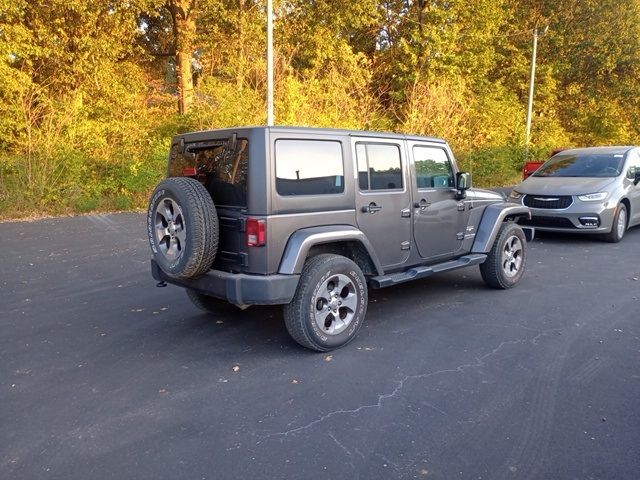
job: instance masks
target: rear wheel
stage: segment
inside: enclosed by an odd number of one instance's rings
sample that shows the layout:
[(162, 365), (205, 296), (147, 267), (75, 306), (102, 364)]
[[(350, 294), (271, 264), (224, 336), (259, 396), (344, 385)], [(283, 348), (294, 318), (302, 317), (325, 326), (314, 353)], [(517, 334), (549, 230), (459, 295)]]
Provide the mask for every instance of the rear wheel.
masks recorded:
[(605, 241), (613, 243), (617, 243), (621, 241), (627, 229), (627, 224), (628, 214), (626, 206), (623, 202), (617, 206), (611, 231), (603, 236)]
[(188, 297), (194, 305), (200, 309), (209, 313), (217, 314), (230, 313), (239, 311), (239, 309), (234, 305), (224, 300), (209, 296), (190, 289), (185, 289)]
[(303, 269), (298, 287), (291, 303), (284, 307), (284, 316), (287, 329), (292, 338), (302, 346), (318, 351), (328, 351), (345, 345), (355, 337), (365, 317), (368, 299), (366, 281), (361, 269), (348, 258), (332, 254), (321, 254), (308, 259)]
[(147, 219), (148, 237), (154, 258), (162, 270), (176, 278), (193, 278), (205, 273), (211, 267), (217, 251), (219, 231), (217, 213), (211, 197), (205, 187), (195, 179), (179, 177), (166, 179), (155, 189), (149, 205)]
[(526, 238), (524, 233), (518, 225), (512, 222), (506, 222), (502, 226), (492, 248), (487, 257), (486, 261), (480, 265), (480, 271), (483, 279), (488, 286), (498, 289), (507, 289), (516, 285), (520, 280), (524, 273), (526, 265)]

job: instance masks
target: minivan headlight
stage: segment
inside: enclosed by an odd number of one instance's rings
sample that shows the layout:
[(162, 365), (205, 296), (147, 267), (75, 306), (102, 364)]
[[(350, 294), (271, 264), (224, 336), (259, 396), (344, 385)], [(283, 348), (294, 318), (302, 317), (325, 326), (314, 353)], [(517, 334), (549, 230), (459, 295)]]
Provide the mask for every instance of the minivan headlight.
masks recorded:
[(509, 196), (511, 199), (515, 199), (515, 200), (519, 199), (523, 196), (522, 193), (519, 192), (515, 190), (512, 190)]
[(592, 201), (601, 201), (608, 197), (608, 192), (599, 192), (597, 193), (593, 193), (581, 195), (578, 196), (579, 200), (587, 202)]

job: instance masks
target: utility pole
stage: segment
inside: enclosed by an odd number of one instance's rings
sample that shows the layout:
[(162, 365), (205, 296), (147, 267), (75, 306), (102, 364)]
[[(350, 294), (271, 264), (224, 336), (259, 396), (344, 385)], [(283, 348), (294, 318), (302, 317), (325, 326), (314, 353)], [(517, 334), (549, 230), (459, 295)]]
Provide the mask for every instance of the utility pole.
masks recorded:
[(267, 126), (274, 126), (274, 68), (273, 64), (274, 60), (273, 49), (273, 0), (268, 0), (267, 3)]
[(547, 33), (549, 26), (546, 26), (540, 34), (536, 24), (533, 35), (533, 49), (531, 66), (530, 85), (528, 107), (526, 130), (526, 146), (529, 147), (531, 138), (531, 129), (533, 106), (534, 89), (537, 54), (537, 45), (539, 36), (542, 36)]

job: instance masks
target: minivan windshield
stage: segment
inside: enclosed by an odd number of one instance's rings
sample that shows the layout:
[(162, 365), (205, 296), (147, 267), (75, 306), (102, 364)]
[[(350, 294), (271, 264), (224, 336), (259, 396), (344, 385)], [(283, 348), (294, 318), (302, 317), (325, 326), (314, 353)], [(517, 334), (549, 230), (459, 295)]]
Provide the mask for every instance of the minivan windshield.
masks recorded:
[(549, 160), (532, 175), (536, 177), (615, 177), (621, 174), (623, 166), (624, 155), (617, 153), (589, 153), (583, 154), (561, 153), (554, 156)]

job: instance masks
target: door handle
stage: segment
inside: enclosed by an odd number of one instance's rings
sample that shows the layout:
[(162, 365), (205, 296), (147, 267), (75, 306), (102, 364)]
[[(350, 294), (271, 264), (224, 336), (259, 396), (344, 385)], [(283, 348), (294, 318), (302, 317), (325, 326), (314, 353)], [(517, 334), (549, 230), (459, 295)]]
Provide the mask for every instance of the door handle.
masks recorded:
[(419, 202), (415, 202), (414, 204), (414, 208), (419, 208), (422, 210), (423, 210), (430, 206), (432, 204), (425, 199), (421, 199)]
[(379, 211), (384, 207), (378, 205), (374, 202), (372, 202), (368, 205), (362, 207), (361, 210), (363, 213), (367, 213), (374, 214)]

